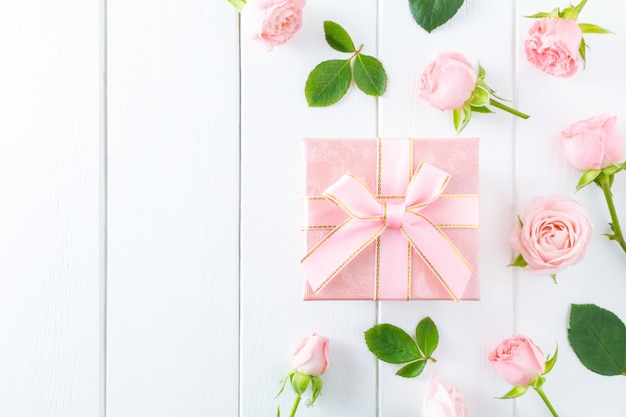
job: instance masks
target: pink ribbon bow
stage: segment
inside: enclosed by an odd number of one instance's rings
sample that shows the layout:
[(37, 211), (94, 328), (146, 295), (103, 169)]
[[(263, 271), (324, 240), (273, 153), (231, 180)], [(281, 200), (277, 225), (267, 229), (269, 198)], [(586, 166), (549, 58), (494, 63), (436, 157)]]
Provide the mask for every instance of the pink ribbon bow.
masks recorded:
[[(425, 214), (436, 212), (427, 208), (435, 202), (439, 212), (445, 216), (456, 211), (467, 210), (469, 199), (440, 198), (451, 176), (446, 172), (426, 163), (421, 163), (411, 177), (405, 195), (380, 201), (361, 180), (348, 173), (326, 189), (322, 195), (343, 209), (350, 216), (338, 225), (304, 256), (302, 263), (308, 281), (315, 293), (321, 291), (328, 282), (365, 248), (376, 241), (377, 246), (377, 269), (380, 275), (381, 291), (385, 291), (384, 298), (411, 298), (407, 295), (406, 281), (397, 277), (407, 277), (407, 242), (426, 264), (455, 300), (461, 298), (471, 276), (472, 267), (436, 223)], [(477, 200), (473, 199), (470, 210), (473, 217), (477, 217)]]

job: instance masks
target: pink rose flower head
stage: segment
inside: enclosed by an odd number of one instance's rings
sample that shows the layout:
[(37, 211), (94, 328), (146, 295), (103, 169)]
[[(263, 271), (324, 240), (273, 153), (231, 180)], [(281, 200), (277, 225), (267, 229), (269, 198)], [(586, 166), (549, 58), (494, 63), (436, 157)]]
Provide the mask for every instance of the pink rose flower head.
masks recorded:
[(302, 25), (303, 9), (307, 0), (248, 0), (242, 12), (242, 20), (246, 23), (246, 27), (251, 31), (253, 39), (261, 43), (266, 50), (270, 51), (275, 47), (283, 44), (293, 37), (300, 29)]
[(577, 263), (583, 259), (590, 241), (593, 229), (591, 221), (588, 215), (581, 205), (570, 197), (557, 195), (534, 197), (529, 203), (524, 214), (521, 219), (523, 226), (514, 230), (510, 237), (510, 242), (514, 250), (520, 254), (528, 264), (525, 269), (529, 272), (538, 275), (544, 275), (555, 274), (569, 266)]
[(418, 96), (426, 101), (432, 106), (440, 110), (450, 110), (463, 107), (464, 103), (471, 97), (472, 93), (476, 86), (477, 76), (474, 68), (467, 58), (458, 52), (448, 51), (441, 53), (431, 62), (426, 67), (421, 76)]
[(537, 347), (531, 339), (521, 334), (519, 334), (512, 338), (504, 339), (489, 355), (489, 360), (498, 374), (506, 381), (511, 384), (517, 386), (528, 386), (534, 382), (538, 376), (544, 373), (545, 369), (545, 358), (539, 347)]
[(443, 385), (437, 381), (434, 373), (428, 380), (427, 394), (422, 407), (422, 417), (468, 417), (469, 414), (464, 403), (464, 395), (452, 384)]
[(559, 142), (567, 160), (574, 168), (584, 171), (590, 169), (601, 169), (618, 163), (624, 155), (626, 148), (624, 138), (617, 126), (617, 116), (604, 114), (579, 121), (571, 125), (559, 134)]
[(328, 348), (329, 340), (325, 337), (314, 333), (303, 339), (293, 353), (291, 362), (294, 369), (299, 373), (311, 376), (318, 376), (323, 374), (326, 370), (328, 363)]
[(553, 18), (541, 18), (534, 22), (529, 31), (529, 36), (524, 43), (524, 47), (527, 59), (540, 70), (549, 74), (561, 77), (570, 77), (576, 73), (579, 67), (579, 50), (582, 39), (582, 31), (575, 19)]

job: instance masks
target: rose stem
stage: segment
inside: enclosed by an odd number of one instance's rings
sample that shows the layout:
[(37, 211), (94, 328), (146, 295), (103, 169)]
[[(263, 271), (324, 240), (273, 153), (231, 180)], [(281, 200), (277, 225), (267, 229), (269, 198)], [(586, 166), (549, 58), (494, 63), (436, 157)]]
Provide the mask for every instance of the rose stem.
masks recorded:
[(506, 111), (514, 115), (524, 119), (528, 119), (530, 116), (526, 114), (507, 106), (495, 100), (490, 98), (490, 104), (496, 107)]
[(542, 399), (554, 417), (559, 417), (556, 411), (552, 405), (541, 387), (533, 387)]
[(289, 417), (294, 417), (299, 404), (301, 398), (300, 396), (296, 396), (290, 413)]
[(612, 222), (612, 227), (614, 234), (611, 240), (615, 240), (622, 248), (626, 253), (626, 243), (623, 236), (615, 208), (612, 196), (611, 187), (611, 182), (609, 176), (601, 173), (598, 177), (598, 182), (599, 182), (604, 194), (610, 214)]

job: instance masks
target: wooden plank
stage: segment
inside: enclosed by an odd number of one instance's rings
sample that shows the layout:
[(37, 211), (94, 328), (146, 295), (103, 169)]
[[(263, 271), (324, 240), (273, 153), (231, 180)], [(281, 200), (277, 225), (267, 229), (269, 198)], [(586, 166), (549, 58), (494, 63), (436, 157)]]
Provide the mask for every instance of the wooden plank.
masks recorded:
[(101, 234), (101, 93), (101, 31), (99, 2), (64, 0), (52, 4), (30, 1), (13, 2), (4, 5), (0, 20), (0, 53), (3, 62), (0, 69), (0, 269), (0, 416), (24, 416), (95, 417), (101, 415), (101, 397), (103, 378), (100, 367), (102, 350), (101, 304), (99, 294), (102, 271), (100, 259), (103, 241)]
[(134, 2), (110, 0), (108, 4), (108, 173), (108, 262), (107, 415), (113, 417), (145, 415), (156, 416), (180, 416), (235, 415), (238, 405), (238, 336), (239, 96), (238, 15), (227, 2), (186, 1)]
[[(429, 315), (438, 327), (440, 336), (439, 346), (435, 352), (436, 363), (429, 363), (422, 375), (415, 379), (405, 379), (394, 375), (399, 366), (382, 363), (380, 369), (380, 416), (417, 415), (426, 394), (426, 384), (430, 375), (435, 374), (442, 383), (454, 383), (464, 393), (470, 415), (512, 416), (512, 403), (494, 400), (495, 396), (503, 394), (501, 385), (486, 357), (490, 350), (500, 339), (511, 335), (513, 323), (513, 271), (505, 266), (510, 262), (510, 251), (506, 245), (512, 221), (513, 175), (513, 117), (504, 112), (487, 115), (477, 113), (459, 137), (480, 137), (480, 202), (481, 206), (480, 259), (481, 300), (457, 303), (446, 301), (380, 302), (379, 322), (396, 324), (413, 335), (417, 322)], [(514, 52), (510, 47), (512, 40), (510, 26), (514, 18), (511, 2), (492, 1), (466, 2), (451, 21), (429, 34), (416, 25), (405, 2), (380, 2), (379, 57), (387, 69), (389, 77), (389, 89), (379, 102), (379, 131), (381, 137), (456, 137), (450, 111), (442, 112), (431, 107), (418, 97), (421, 73), (429, 62), (440, 52), (447, 50), (459, 51), (475, 64), (479, 61), (487, 71), (486, 82), (506, 98), (514, 98)]]
[(242, 232), (241, 393), (241, 416), (275, 415), (279, 404), (285, 416), (290, 410), (293, 394), (288, 387), (278, 400), (273, 399), (278, 390), (278, 383), (290, 367), (290, 355), (300, 340), (314, 331), (330, 338), (330, 365), (325, 375), (323, 395), (311, 409), (300, 405), (297, 416), (334, 415), (361, 417), (376, 416), (376, 363), (364, 344), (363, 332), (375, 322), (375, 304), (370, 301), (302, 301), (304, 280), (299, 262), (304, 252), (301, 199), (304, 195), (303, 149), (302, 137), (350, 138), (376, 137), (376, 110), (374, 98), (366, 96), (353, 87), (339, 103), (327, 108), (308, 108), (302, 91), (309, 72), (322, 61), (347, 56), (330, 48), (324, 40), (323, 21), (329, 19), (343, 25), (359, 46), (362, 42), (369, 53), (374, 53), (376, 45), (376, 1), (346, 1), (318, 0), (307, 4), (304, 10), (304, 23), (300, 32), (286, 44), (267, 53), (249, 39), (249, 28), (242, 22)]
[[(626, 289), (625, 273), (626, 255), (617, 245), (601, 235), (608, 232), (609, 214), (600, 189), (593, 185), (574, 193), (580, 173), (569, 167), (556, 142), (556, 135), (571, 123), (606, 112), (617, 114), (620, 131), (626, 132), (626, 104), (617, 91), (623, 91), (624, 81), (622, 68), (626, 63), (624, 56), (614, 52), (624, 48), (623, 39), (616, 35), (584, 35), (588, 46), (586, 68), (570, 78), (558, 78), (542, 73), (525, 60), (523, 49), (520, 53), (518, 89), (520, 106), (532, 107), (533, 114), (532, 123), (518, 123), (516, 131), (516, 150), (517, 210), (522, 214), (531, 198), (538, 195), (555, 194), (567, 195), (580, 202), (588, 212), (594, 225), (594, 233), (591, 243), (583, 261), (557, 274), (557, 285), (548, 277), (538, 277), (523, 271), (517, 272), (516, 317), (516, 330), (533, 338), (546, 354), (554, 352), (556, 342), (559, 347), (559, 358), (553, 370), (548, 376), (544, 388), (559, 415), (596, 415), (617, 416), (622, 414), (623, 404), (622, 398), (626, 385), (624, 378), (599, 376), (584, 368), (569, 345), (567, 338), (570, 304), (575, 303), (594, 303), (610, 310), (626, 321), (626, 307), (621, 296)], [(617, 13), (606, 13), (615, 6), (608, 0), (598, 0), (587, 4), (580, 15), (580, 21), (597, 24), (622, 35), (626, 30), (626, 25)], [(529, 393), (518, 401), (518, 415), (536, 415), (548, 413), (536, 393)], [(616, 176), (614, 188), (615, 202), (621, 221), (626, 215), (626, 176), (622, 172)], [(547, 10), (544, 2), (534, 0), (518, 4), (516, 14), (520, 16)], [(519, 21), (517, 32), (517, 43), (521, 49), (532, 22), (529, 18)]]

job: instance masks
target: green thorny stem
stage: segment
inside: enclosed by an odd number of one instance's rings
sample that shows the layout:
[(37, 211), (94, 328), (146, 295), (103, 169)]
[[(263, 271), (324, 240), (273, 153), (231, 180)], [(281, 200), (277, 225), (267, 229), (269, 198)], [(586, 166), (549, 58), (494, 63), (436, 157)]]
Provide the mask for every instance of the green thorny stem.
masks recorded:
[(530, 116), (517, 110), (503, 104), (491, 98), (490, 97), (489, 103), (495, 107), (508, 112), (514, 115), (523, 119), (528, 119)]
[(611, 220), (611, 227), (614, 234), (610, 236), (611, 240), (615, 240), (626, 253), (626, 242), (624, 239), (613, 200), (611, 189), (611, 180), (610, 176), (602, 173), (596, 179), (598, 183), (602, 189), (605, 197), (610, 214)]
[(297, 395), (294, 400), (294, 401), (289, 417), (294, 417), (301, 399), (301, 397)]
[(540, 386), (538, 387), (533, 387), (545, 404), (550, 411), (553, 417), (559, 417), (556, 411), (550, 402), (542, 388)]

